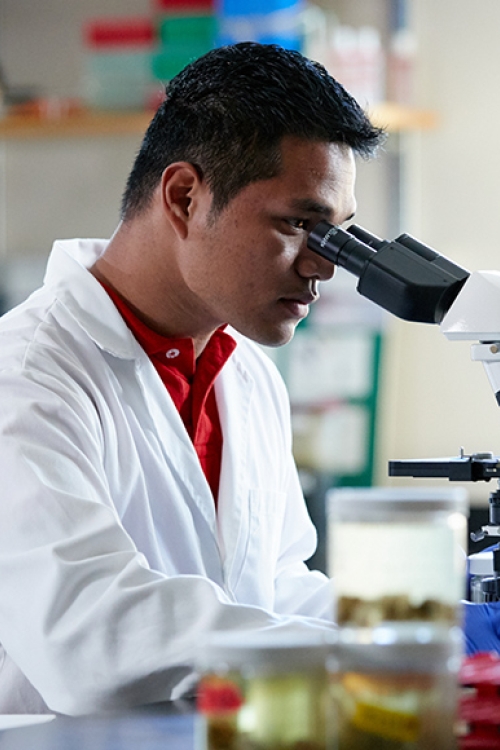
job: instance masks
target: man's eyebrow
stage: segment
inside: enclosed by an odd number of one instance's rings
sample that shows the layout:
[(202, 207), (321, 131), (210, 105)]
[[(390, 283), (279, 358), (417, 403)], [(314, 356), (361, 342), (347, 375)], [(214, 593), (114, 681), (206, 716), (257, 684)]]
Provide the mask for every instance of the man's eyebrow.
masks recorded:
[(331, 207), (322, 204), (315, 200), (306, 198), (304, 199), (298, 199), (293, 201), (291, 205), (292, 210), (299, 212), (312, 213), (318, 214), (328, 219), (332, 216), (333, 212)]

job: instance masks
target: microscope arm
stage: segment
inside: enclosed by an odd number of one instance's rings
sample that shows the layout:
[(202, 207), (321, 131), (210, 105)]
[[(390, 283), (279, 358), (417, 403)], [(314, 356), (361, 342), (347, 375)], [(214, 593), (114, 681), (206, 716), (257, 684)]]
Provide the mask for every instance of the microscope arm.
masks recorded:
[(480, 342), (472, 345), (471, 350), (471, 360), (483, 362), (486, 374), (500, 406), (500, 272), (492, 271), (479, 271), (471, 274), (445, 316), (440, 326), (442, 333), (450, 340), (466, 340)]

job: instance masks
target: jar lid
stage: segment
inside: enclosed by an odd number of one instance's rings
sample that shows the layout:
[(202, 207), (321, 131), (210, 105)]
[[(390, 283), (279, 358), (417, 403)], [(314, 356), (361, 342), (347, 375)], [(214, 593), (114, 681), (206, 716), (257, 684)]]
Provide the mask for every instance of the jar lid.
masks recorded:
[(329, 491), (327, 497), (329, 515), (337, 515), (351, 518), (351, 520), (362, 521), (374, 515), (389, 513), (393, 515), (398, 514), (445, 512), (457, 512), (468, 515), (468, 494), (464, 487), (448, 488), (382, 487), (367, 487), (349, 488), (334, 488)]
[(296, 633), (290, 632), (282, 633), (279, 628), (275, 631), (241, 631), (209, 634), (198, 650), (195, 667), (202, 673), (213, 669), (256, 670), (267, 673), (310, 670), (325, 666), (327, 657), (331, 646), (328, 640), (328, 631), (313, 633)]
[(463, 635), (460, 628), (423, 623), (416, 626), (412, 623), (399, 623), (395, 625), (381, 625), (364, 633), (362, 628), (340, 628), (337, 637), (331, 647), (328, 666), (331, 671), (402, 672), (421, 674), (448, 671), (458, 672), (463, 654)]

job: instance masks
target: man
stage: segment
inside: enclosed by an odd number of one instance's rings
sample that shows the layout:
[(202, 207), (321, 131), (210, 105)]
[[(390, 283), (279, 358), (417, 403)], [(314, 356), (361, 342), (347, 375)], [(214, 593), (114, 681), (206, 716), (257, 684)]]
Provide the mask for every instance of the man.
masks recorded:
[(322, 218), (341, 224), (354, 214), (355, 154), (370, 155), (383, 137), (348, 94), (319, 65), (277, 47), (248, 43), (215, 50), (186, 68), (168, 87), (167, 96), (146, 134), (124, 192), (122, 221), (110, 241), (78, 240), (55, 243), (43, 287), (0, 321), (0, 456), (3, 518), (0, 527), (0, 640), (4, 660), (0, 670), (0, 711), (47, 711), (75, 714), (177, 698), (194, 687), (193, 656), (201, 637), (212, 631), (331, 627), (330, 581), (305, 566), (315, 547), (315, 532), (308, 518), (292, 458), (287, 395), (275, 369), (255, 343), (276, 346), (286, 343), (318, 294), (318, 282), (332, 277), (332, 265), (307, 249), (308, 231)]

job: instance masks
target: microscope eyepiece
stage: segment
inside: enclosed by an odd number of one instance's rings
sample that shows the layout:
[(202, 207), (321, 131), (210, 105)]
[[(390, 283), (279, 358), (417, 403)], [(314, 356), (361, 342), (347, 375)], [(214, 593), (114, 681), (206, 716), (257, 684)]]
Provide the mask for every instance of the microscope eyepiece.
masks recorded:
[[(357, 227), (350, 227), (348, 231), (344, 230), (337, 225), (333, 225), (326, 221), (321, 221), (314, 227), (309, 236), (308, 247), (323, 257), (335, 264), (344, 268), (355, 276), (359, 277), (364, 269), (367, 261), (377, 252), (362, 240), (357, 238), (351, 230), (358, 229)], [(368, 237), (373, 237), (374, 241), (378, 239), (363, 230), (360, 230)]]

